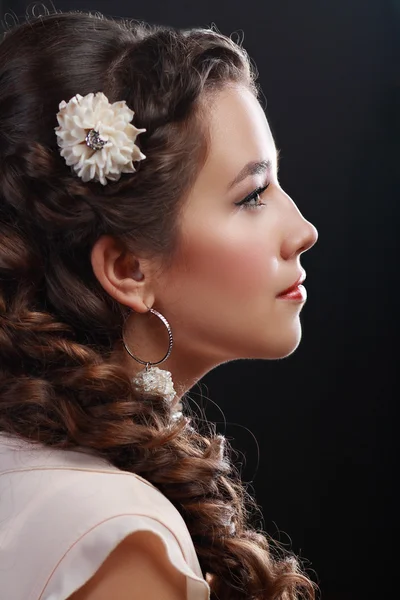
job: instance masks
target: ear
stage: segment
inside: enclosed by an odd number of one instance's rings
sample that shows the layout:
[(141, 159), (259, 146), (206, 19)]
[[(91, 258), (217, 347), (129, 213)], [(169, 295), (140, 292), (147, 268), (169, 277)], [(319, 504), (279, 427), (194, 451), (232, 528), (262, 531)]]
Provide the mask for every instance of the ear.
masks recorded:
[(133, 311), (144, 313), (154, 304), (154, 294), (151, 286), (150, 263), (144, 259), (139, 259), (125, 249), (121, 242), (109, 235), (103, 235), (97, 240), (92, 249), (91, 256), (91, 264), (96, 277), (107, 293), (121, 304), (130, 307)]

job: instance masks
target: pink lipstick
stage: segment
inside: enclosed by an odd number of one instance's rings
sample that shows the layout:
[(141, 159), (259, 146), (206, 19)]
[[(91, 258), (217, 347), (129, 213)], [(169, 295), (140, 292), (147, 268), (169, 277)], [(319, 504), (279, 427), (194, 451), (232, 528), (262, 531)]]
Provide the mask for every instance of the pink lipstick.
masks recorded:
[(284, 294), (277, 295), (280, 300), (281, 299), (291, 300), (304, 301), (307, 299), (307, 295), (306, 288), (302, 285), (298, 285), (298, 286), (294, 288), (290, 291)]
[(283, 299), (301, 301), (305, 301), (307, 298), (307, 293), (305, 288), (302, 284), (306, 277), (306, 273), (303, 271), (294, 284), (285, 290), (284, 290), (276, 297)]

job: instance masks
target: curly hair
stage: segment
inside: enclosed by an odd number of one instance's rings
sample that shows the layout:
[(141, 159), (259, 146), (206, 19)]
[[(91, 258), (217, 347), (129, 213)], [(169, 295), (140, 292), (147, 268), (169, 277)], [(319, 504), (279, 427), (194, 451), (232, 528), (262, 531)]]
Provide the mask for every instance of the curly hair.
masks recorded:
[[(250, 522), (259, 509), (241, 480), (225, 436), (216, 433), (214, 424), (184, 418), (172, 423), (170, 404), (158, 395), (142, 397), (121, 365), (111, 362), (112, 350), (119, 341), (127, 310), (107, 294), (94, 275), (90, 260), (92, 247), (103, 233), (118, 239), (128, 251), (160, 257), (165, 265), (171, 264), (179, 244), (179, 215), (188, 193), (207, 156), (208, 136), (203, 117), (204, 98), (232, 82), (239, 82), (258, 94), (255, 69), (242, 46), (212, 28), (179, 29), (78, 11), (56, 12), (16, 25), (4, 34), (0, 47), (0, 429), (30, 441), (67, 450), (78, 447), (94, 451), (120, 469), (141, 475), (158, 488), (175, 506), (187, 524), (205, 577), (210, 585), (212, 600), (277, 600), (314, 599), (316, 584), (309, 579), (295, 556)], [(80, 180), (59, 155), (54, 129), (60, 100), (100, 90), (113, 102), (124, 99), (146, 129), (138, 142), (146, 157), (134, 175), (124, 174), (118, 182), (105, 186)]]

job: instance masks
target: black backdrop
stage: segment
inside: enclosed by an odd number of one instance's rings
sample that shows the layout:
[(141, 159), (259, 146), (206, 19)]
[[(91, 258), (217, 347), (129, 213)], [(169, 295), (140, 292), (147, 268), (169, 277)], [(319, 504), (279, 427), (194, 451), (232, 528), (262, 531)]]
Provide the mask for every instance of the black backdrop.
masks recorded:
[[(244, 33), (244, 45), (257, 64), (267, 104), (267, 114), (281, 154), (280, 183), (319, 230), (319, 243), (301, 258), (307, 273), (308, 300), (302, 312), (303, 339), (295, 354), (281, 361), (241, 361), (219, 366), (190, 391), (193, 402), (205, 403), (207, 416), (218, 423), (218, 429), (227, 435), (238, 451), (244, 480), (250, 483), (264, 514), (266, 530), (306, 559), (312, 578), (320, 583), (323, 600), (339, 600), (394, 597), (397, 568), (392, 561), (398, 531), (394, 516), (394, 399), (398, 396), (397, 337), (398, 276), (397, 237), (399, 210), (398, 164), (400, 159), (399, 28), (400, 6), (395, 0), (246, 0), (187, 2), (183, 0), (134, 2), (129, 0), (55, 1), (56, 9), (90, 10), (177, 26), (216, 25), (224, 33)], [(2, 15), (6, 22), (41, 4), (11, 0), (2, 2)]]

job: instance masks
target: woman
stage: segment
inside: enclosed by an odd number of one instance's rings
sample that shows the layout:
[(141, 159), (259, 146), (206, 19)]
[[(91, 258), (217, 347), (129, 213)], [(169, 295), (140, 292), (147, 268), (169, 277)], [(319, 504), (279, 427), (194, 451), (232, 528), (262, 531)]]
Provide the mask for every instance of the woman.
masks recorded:
[(0, 465), (0, 597), (15, 600), (185, 599), (256, 600), (315, 598), (315, 586), (301, 570), (299, 561), (250, 524), (250, 511), (256, 508), (229, 456), (226, 440), (209, 425), (206, 432), (189, 415), (184, 394), (206, 373), (223, 362), (243, 358), (281, 358), (295, 351), (301, 336), (299, 314), (305, 300), (300, 256), (317, 241), (317, 232), (277, 183), (277, 152), (265, 115), (257, 99), (255, 75), (245, 51), (228, 38), (212, 30), (195, 29), (184, 31), (73, 12), (53, 14), (14, 27), (0, 43)]

